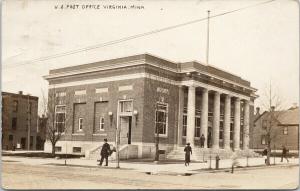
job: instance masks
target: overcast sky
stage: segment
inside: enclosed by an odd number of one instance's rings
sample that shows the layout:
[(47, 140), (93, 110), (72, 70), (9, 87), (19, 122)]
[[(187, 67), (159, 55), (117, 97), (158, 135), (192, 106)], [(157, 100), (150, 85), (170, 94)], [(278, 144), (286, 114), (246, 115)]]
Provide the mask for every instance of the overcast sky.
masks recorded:
[[(251, 82), (251, 86), (258, 89), (257, 93), (260, 97), (255, 102), (255, 106), (261, 106), (263, 101), (263, 94), (271, 80), (277, 93), (284, 99), (283, 107), (288, 107), (299, 101), (299, 10), (297, 1), (287, 0), (276, 0), (272, 2), (256, 6), (251, 6), (267, 1), (244, 0), (220, 1), (214, 0), (174, 1), (65, 1), (25, 0), (21, 1), (11, 0), (3, 2), (2, 24), (3, 28), (2, 37), (2, 90), (12, 92), (22, 91), (37, 96), (41, 96), (43, 91), (47, 93), (47, 83), (42, 76), (47, 75), (50, 69), (87, 63), (148, 52), (149, 53), (176, 62), (196, 60), (205, 63), (206, 57), (206, 21), (200, 22), (110, 46), (103, 47), (53, 59), (23, 65), (24, 62), (47, 56), (95, 45), (122, 38), (206, 17), (207, 10), (211, 10), (211, 16), (249, 6), (253, 7), (211, 19), (210, 26), (210, 51), (209, 64), (235, 74)], [(104, 9), (103, 5), (144, 6), (144, 9)], [(55, 9), (56, 5), (65, 6), (69, 5), (78, 5), (77, 9)], [(101, 9), (83, 9), (82, 5), (99, 5)]]

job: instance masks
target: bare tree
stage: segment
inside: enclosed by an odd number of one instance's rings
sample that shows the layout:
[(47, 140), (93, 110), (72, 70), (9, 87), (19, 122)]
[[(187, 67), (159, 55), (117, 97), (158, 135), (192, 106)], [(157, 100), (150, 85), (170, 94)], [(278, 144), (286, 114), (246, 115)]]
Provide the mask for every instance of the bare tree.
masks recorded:
[[(51, 143), (52, 148), (52, 152), (51, 152), (54, 157), (55, 154), (55, 146), (57, 142), (61, 137), (62, 134), (65, 130), (65, 125), (66, 121), (65, 114), (64, 115), (62, 111), (62, 115), (60, 116), (57, 115), (57, 107), (60, 103), (61, 99), (59, 95), (59, 91), (58, 93), (54, 87), (53, 89), (49, 90), (48, 95), (48, 100), (45, 96), (43, 91), (42, 90), (43, 102), (43, 113), (46, 118), (47, 116), (46, 131), (46, 139), (48, 139)], [(62, 123), (57, 123), (58, 121), (62, 121)]]
[(280, 128), (279, 130), (278, 125), (280, 122), (280, 115), (282, 114), (281, 110), (283, 109), (282, 106), (283, 105), (282, 100), (279, 95), (279, 91), (275, 89), (271, 82), (268, 88), (266, 88), (263, 99), (264, 99), (262, 105), (267, 112), (265, 115), (264, 120), (262, 125), (264, 130), (266, 143), (267, 147), (267, 165), (270, 165), (270, 163), (271, 146), (276, 144), (276, 140), (280, 132)]

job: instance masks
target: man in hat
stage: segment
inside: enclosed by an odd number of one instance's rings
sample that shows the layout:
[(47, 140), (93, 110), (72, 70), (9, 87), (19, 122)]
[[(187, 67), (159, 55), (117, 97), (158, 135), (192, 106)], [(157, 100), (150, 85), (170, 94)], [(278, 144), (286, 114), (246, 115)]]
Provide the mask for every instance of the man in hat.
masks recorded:
[(204, 148), (205, 138), (203, 133), (200, 138), (200, 147), (203, 148)]
[(189, 165), (190, 161), (190, 154), (192, 154), (192, 148), (190, 147), (190, 143), (187, 143), (186, 147), (184, 148), (185, 154), (185, 166)]
[(107, 140), (105, 137), (104, 142), (104, 143), (102, 147), (100, 155), (101, 155), (100, 164), (99, 164), (101, 167), (104, 159), (106, 160), (106, 165), (104, 166), (108, 166), (108, 157), (110, 154), (110, 146), (107, 142)]

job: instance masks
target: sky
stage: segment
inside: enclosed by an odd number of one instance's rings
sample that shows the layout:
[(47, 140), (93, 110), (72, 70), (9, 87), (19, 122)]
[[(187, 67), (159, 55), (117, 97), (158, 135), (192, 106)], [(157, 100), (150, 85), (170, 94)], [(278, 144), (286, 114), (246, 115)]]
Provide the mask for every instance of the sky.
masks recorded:
[[(43, 92), (47, 94), (48, 82), (42, 78), (52, 69), (139, 54), (148, 53), (176, 62), (198, 61), (206, 65), (207, 21), (203, 21), (109, 46), (102, 47), (56, 58), (50, 56), (100, 44), (126, 37), (151, 31), (207, 17), (207, 10), (211, 11), (212, 16), (242, 8), (242, 10), (210, 19), (210, 35), (209, 64), (239, 76), (251, 82), (251, 86), (259, 90), (255, 93), (260, 97), (255, 100), (255, 107), (262, 107), (266, 101), (265, 93), (271, 82), (273, 92), (282, 98), (282, 108), (288, 108), (299, 101), (299, 7), (297, 1), (289, 0), (276, 0), (263, 4), (259, 4), (269, 0), (230, 0), (226, 1), (216, 0), (193, 0), (187, 1), (181, 0), (169, 1), (165, 0), (109, 1), (100, 0), (89, 1), (21, 0), (3, 0), (2, 5), (2, 91), (15, 92), (21, 91), (25, 93), (40, 97), (40, 105)], [(103, 7), (111, 5), (143, 6), (143, 9), (108, 9)], [(49, 55), (51, 59), (39, 61), (32, 61)], [(99, 6), (99, 9), (85, 8), (89, 5)]]

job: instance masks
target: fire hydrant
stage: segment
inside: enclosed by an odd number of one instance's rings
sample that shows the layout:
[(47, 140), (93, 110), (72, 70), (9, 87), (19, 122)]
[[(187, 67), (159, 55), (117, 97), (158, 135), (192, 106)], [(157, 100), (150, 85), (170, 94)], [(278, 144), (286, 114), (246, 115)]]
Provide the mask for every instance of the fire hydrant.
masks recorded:
[(219, 155), (217, 155), (215, 161), (216, 159), (216, 168), (218, 171), (219, 167), (219, 163), (220, 159)]

